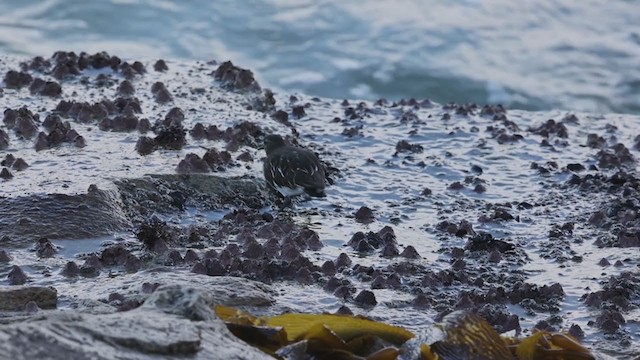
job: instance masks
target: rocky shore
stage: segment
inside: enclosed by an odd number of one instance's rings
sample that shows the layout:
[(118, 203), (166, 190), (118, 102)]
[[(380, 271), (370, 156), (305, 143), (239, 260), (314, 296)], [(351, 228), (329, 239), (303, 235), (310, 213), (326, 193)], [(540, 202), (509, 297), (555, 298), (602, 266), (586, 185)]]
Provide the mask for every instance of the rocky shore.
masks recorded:
[[(280, 94), (261, 88), (250, 71), (226, 62), (125, 61), (113, 55), (57, 52), (50, 58), (1, 58), (3, 121), (0, 125), (0, 350), (15, 359), (48, 358), (211, 358), (256, 359), (268, 357), (232, 336), (212, 311), (213, 303), (242, 308), (257, 314), (274, 314), (289, 311), (355, 313), (420, 332), (456, 309), (478, 313), (501, 333), (526, 336), (534, 329), (566, 330), (590, 348), (617, 358), (631, 358), (640, 351), (640, 252), (640, 182), (636, 166), (640, 143), (640, 118), (631, 115), (520, 111), (473, 104), (437, 104), (425, 99), (369, 102), (312, 98), (298, 94)], [(326, 199), (296, 202), (291, 208), (281, 209), (261, 178), (262, 140), (269, 133), (280, 133), (291, 143), (316, 151), (325, 162), (329, 184)]]

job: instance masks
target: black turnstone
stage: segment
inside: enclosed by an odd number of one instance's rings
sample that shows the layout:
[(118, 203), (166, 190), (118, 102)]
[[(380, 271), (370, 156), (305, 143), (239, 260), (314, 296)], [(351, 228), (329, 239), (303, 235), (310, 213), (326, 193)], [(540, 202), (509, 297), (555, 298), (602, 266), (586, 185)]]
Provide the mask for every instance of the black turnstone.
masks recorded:
[(267, 157), (264, 162), (264, 176), (269, 186), (276, 190), (286, 198), (291, 197), (305, 193), (313, 197), (325, 197), (325, 174), (324, 167), (317, 155), (312, 151), (298, 147), (287, 145), (282, 137), (278, 135), (269, 135), (265, 137), (264, 144)]

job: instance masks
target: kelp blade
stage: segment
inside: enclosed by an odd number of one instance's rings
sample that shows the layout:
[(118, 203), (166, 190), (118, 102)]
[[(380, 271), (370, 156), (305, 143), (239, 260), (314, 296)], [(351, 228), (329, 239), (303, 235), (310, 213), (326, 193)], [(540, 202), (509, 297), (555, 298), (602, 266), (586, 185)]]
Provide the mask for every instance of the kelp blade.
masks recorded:
[(267, 325), (283, 327), (286, 331), (290, 341), (293, 341), (301, 335), (317, 324), (324, 324), (342, 339), (346, 342), (363, 335), (374, 335), (394, 345), (399, 346), (414, 336), (412, 333), (402, 328), (352, 316), (327, 314), (294, 314), (290, 313), (272, 317), (266, 319)]

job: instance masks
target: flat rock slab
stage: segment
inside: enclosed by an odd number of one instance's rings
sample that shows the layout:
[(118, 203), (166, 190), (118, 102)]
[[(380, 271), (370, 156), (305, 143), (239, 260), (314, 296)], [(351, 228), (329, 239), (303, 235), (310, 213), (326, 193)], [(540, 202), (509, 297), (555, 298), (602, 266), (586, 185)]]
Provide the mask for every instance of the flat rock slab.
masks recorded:
[(268, 197), (263, 182), (248, 178), (226, 178), (215, 176), (196, 174), (166, 174), (145, 176), (141, 178), (116, 180), (114, 186), (104, 190), (92, 187), (84, 194), (43, 194), (13, 197), (0, 197), (0, 240), (0, 246), (25, 246), (42, 237), (53, 239), (84, 239), (126, 231), (130, 229), (133, 223), (154, 213), (175, 212), (189, 206), (212, 210), (240, 207), (260, 208), (266, 206)]
[(52, 309), (56, 307), (58, 298), (56, 289), (52, 287), (34, 286), (0, 286), (0, 311), (18, 311), (23, 310), (26, 304), (32, 301), (36, 303), (39, 308), (46, 309)]
[(105, 300), (113, 293), (118, 293), (129, 299), (144, 301), (151, 295), (151, 291), (157, 287), (164, 286), (183, 286), (187, 285), (198, 289), (209, 302), (229, 306), (266, 306), (274, 303), (274, 293), (268, 285), (262, 283), (241, 278), (226, 276), (214, 277), (192, 273), (185, 271), (156, 271), (152, 270), (103, 279), (98, 282), (67, 282), (57, 283), (56, 287), (61, 297), (74, 303), (82, 303), (86, 305), (88, 301)]
[(130, 219), (134, 221), (157, 212), (163, 213), (181, 211), (186, 207), (191, 207), (208, 210), (216, 210), (234, 208), (250, 208), (257, 209), (267, 206), (269, 197), (265, 187), (264, 181), (249, 177), (236, 177), (228, 178), (203, 174), (156, 174), (138, 178), (124, 178), (114, 182), (120, 192), (125, 209)]
[(159, 289), (149, 302), (139, 309), (121, 313), (94, 315), (59, 312), (46, 314), (0, 327), (0, 353), (3, 357), (13, 359), (121, 359), (270, 359), (272, 358), (238, 339), (229, 332), (223, 322), (216, 318), (210, 306), (208, 296), (197, 289), (178, 286), (167, 286)]
[(116, 190), (97, 190), (82, 194), (71, 195), (61, 194), (37, 195), (14, 197), (0, 197), (0, 238), (7, 237), (5, 241), (15, 246), (24, 246), (42, 237), (53, 239), (74, 239), (91, 238), (102, 235), (112, 234), (129, 228), (132, 224), (125, 216), (119, 194)]

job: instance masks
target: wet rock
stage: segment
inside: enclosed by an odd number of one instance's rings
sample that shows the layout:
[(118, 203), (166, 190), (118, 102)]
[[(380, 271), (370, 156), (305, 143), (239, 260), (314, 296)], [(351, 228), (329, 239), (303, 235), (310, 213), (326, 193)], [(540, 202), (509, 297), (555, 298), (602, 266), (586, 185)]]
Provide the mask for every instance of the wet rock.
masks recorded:
[(182, 123), (185, 119), (185, 115), (182, 109), (178, 107), (173, 107), (168, 111), (163, 120), (157, 122), (154, 126), (154, 132), (163, 127), (181, 127)]
[[(262, 93), (258, 93), (258, 95), (251, 97), (249, 101), (251, 105), (247, 106), (247, 109), (253, 109), (253, 110), (265, 113), (272, 113), (275, 109), (276, 100), (273, 92), (269, 89), (265, 89)], [(291, 124), (284, 124), (291, 127)]]
[(506, 120), (502, 120), (501, 126), (488, 126), (486, 131), (490, 132), (492, 138), (496, 139), (499, 144), (515, 143), (525, 138), (523, 136), (517, 133), (518, 129), (517, 125), (510, 121)]
[(196, 154), (192, 153), (188, 153), (183, 160), (180, 161), (177, 167), (176, 171), (179, 173), (206, 173), (210, 172), (210, 168), (208, 163), (202, 158)]
[(478, 184), (474, 187), (473, 191), (480, 194), (483, 193), (485, 193), (487, 190), (486, 186), (482, 184)]
[(371, 289), (382, 289), (386, 287), (386, 279), (382, 276), (377, 276), (371, 283)]
[(35, 95), (39, 95), (51, 97), (56, 97), (62, 94), (62, 89), (59, 83), (51, 81), (45, 81), (39, 78), (35, 78), (31, 84), (29, 88), (31, 94)]
[(294, 278), (296, 282), (297, 282), (304, 285), (309, 285), (314, 283), (314, 279), (312, 275), (310, 270), (307, 268), (300, 268), (295, 274)]
[(36, 302), (32, 301), (30, 301), (24, 306), (24, 310), (26, 313), (31, 315), (40, 312), (41, 310), (38, 306)]
[(80, 269), (77, 264), (73, 261), (69, 261), (64, 267), (61, 272), (62, 275), (66, 277), (78, 277), (80, 274)]
[(351, 138), (358, 136), (363, 136), (361, 131), (362, 127), (360, 126), (357, 127), (345, 128), (341, 134), (346, 137)]
[(567, 170), (574, 172), (580, 172), (585, 170), (585, 168), (582, 164), (576, 163), (571, 163), (566, 166), (567, 168)]
[(577, 340), (581, 342), (583, 341), (585, 336), (584, 332), (580, 326), (576, 324), (572, 324), (569, 328), (568, 333), (572, 336)]
[(249, 152), (247, 151), (243, 152), (236, 158), (236, 159), (240, 161), (247, 162), (253, 162), (253, 158)]
[(157, 149), (156, 143), (154, 139), (147, 136), (141, 136), (136, 143), (135, 150), (141, 155), (146, 155), (150, 154), (155, 151), (156, 147)]
[(162, 82), (157, 82), (152, 85), (151, 91), (153, 95), (156, 102), (160, 104), (164, 104), (168, 102), (173, 101), (173, 96), (171, 93), (165, 86)]
[(481, 175), (483, 173), (483, 169), (480, 166), (476, 165), (472, 165), (471, 167), (471, 171), (479, 175)]
[(51, 67), (51, 63), (47, 60), (45, 59), (41, 56), (36, 56), (29, 61), (20, 63), (20, 66), (23, 71), (33, 70), (39, 72), (43, 72), (47, 70)]
[(477, 314), (481, 316), (491, 324), (495, 328), (498, 333), (502, 333), (514, 330), (518, 333), (522, 332), (518, 316), (509, 312), (504, 305), (484, 304), (477, 310)]
[(28, 86), (33, 80), (32, 76), (28, 73), (24, 71), (20, 72), (13, 70), (9, 70), (5, 75), (3, 80), (6, 87), (12, 89), (19, 89), (23, 87)]
[(49, 135), (42, 132), (39, 133), (34, 146), (37, 151), (48, 149), (58, 146), (64, 143), (72, 143), (77, 147), (83, 147), (86, 145), (82, 136), (74, 129), (72, 129), (69, 122), (62, 122), (59, 117), (53, 118), (48, 117), (47, 125), (50, 129)]
[(0, 169), (0, 179), (7, 180), (13, 178), (13, 174), (5, 167), (3, 167), (1, 171)]
[(365, 206), (363, 206), (357, 210), (354, 215), (357, 222), (367, 224), (373, 222), (375, 218), (372, 210)]
[(137, 256), (133, 255), (129, 255), (126, 259), (124, 263), (124, 268), (127, 273), (134, 273), (138, 271), (142, 268), (143, 264), (142, 260), (137, 257)]
[(481, 251), (491, 251), (496, 250), (502, 254), (512, 252), (516, 249), (514, 245), (505, 241), (493, 238), (489, 233), (480, 232), (468, 241), (465, 247), (465, 249), (472, 252)]
[(168, 262), (172, 265), (179, 265), (184, 263), (184, 260), (182, 256), (179, 251), (175, 250), (171, 250), (167, 255)]
[(498, 208), (496, 208), (492, 214), (490, 219), (497, 221), (510, 221), (515, 219), (515, 217), (509, 213), (506, 209)]
[(304, 106), (294, 106), (292, 109), (292, 114), (295, 118), (299, 119), (307, 115), (305, 111)]
[(583, 295), (582, 300), (587, 306), (595, 308), (609, 308), (614, 307), (626, 311), (634, 307), (633, 302), (640, 297), (640, 276), (631, 272), (624, 272), (616, 276), (612, 276), (601, 283), (603, 289)]
[(432, 305), (433, 300), (423, 294), (419, 294), (412, 300), (411, 305), (419, 309), (427, 309), (431, 307)]
[(278, 110), (271, 115), (272, 118), (279, 122), (288, 126), (292, 125), (289, 121), (289, 116), (287, 112), (283, 110)]
[(136, 128), (136, 130), (140, 132), (140, 133), (144, 133), (148, 132), (151, 128), (151, 126), (150, 121), (146, 118), (141, 118), (143, 119), (139, 119), (138, 124)]
[(167, 127), (162, 127), (156, 131), (157, 135), (154, 139), (156, 146), (166, 149), (171, 150), (181, 150), (186, 144), (186, 130), (181, 125), (174, 125)]
[(461, 183), (458, 181), (451, 183), (448, 187), (449, 190), (452, 190), (456, 191), (464, 189), (465, 186)]
[(602, 137), (596, 134), (588, 134), (587, 139), (586, 145), (591, 148), (604, 148), (606, 145), (606, 140)]
[(137, 73), (142, 74), (146, 73), (146, 69), (144, 65), (139, 61), (134, 61), (134, 64), (133, 62), (132, 67)]
[(619, 143), (615, 144), (609, 151), (602, 150), (595, 155), (598, 160), (598, 166), (601, 168), (606, 168), (619, 167), (625, 164), (635, 164), (635, 158), (624, 144)]
[(233, 65), (231, 61), (225, 61), (215, 71), (213, 75), (216, 80), (220, 81), (220, 82), (224, 88), (240, 90), (255, 91), (260, 91), (260, 87), (251, 71), (247, 69), (243, 69)]
[(3, 123), (10, 129), (16, 127), (17, 120), (21, 118), (27, 119), (30, 122), (36, 124), (39, 120), (39, 116), (36, 112), (35, 114), (28, 109), (24, 106), (16, 110), (12, 109), (5, 109), (3, 115)]
[(420, 257), (419, 253), (417, 251), (413, 246), (409, 245), (400, 253), (400, 256), (405, 258), (412, 259), (419, 259)]
[(95, 277), (99, 275), (100, 271), (103, 267), (103, 266), (99, 258), (95, 255), (91, 255), (86, 258), (83, 264), (80, 268), (80, 275), (84, 277)]
[(502, 260), (502, 256), (500, 252), (496, 249), (494, 249), (489, 253), (488, 257), (488, 261), (492, 263), (498, 263)]
[(100, 254), (100, 263), (106, 266), (119, 266), (123, 265), (130, 256), (132, 256), (131, 252), (122, 244), (117, 244), (108, 247), (103, 250)]
[(23, 310), (27, 304), (32, 302), (41, 309), (54, 309), (57, 305), (57, 290), (52, 287), (30, 286), (13, 286), (11, 287), (4, 287), (0, 288), (0, 311), (18, 311)]
[[(17, 322), (1, 327), (0, 336), (14, 340), (0, 344), (0, 351), (8, 357), (17, 360), (36, 358), (62, 359), (111, 358), (114, 354), (123, 359), (148, 359), (157, 358), (159, 354), (169, 354), (173, 357), (247, 359), (268, 359), (269, 356), (238, 339), (229, 332), (223, 322), (216, 319), (211, 307), (220, 300), (196, 289), (176, 286), (160, 288), (140, 307), (131, 311), (98, 315), (86, 315), (63, 313), (54, 313), (24, 321)], [(83, 339), (82, 343), (75, 340)]]
[(51, 75), (58, 80), (62, 80), (66, 79), (71, 78), (80, 74), (80, 70), (74, 62), (70, 61), (68, 62), (58, 62), (55, 66), (53, 70), (51, 71)]
[(184, 259), (185, 262), (188, 263), (196, 263), (194, 262), (200, 261), (200, 257), (194, 250), (190, 249), (188, 249), (185, 254)]
[(630, 234), (626, 233), (622, 230), (618, 235), (618, 240), (619, 246), (623, 248), (634, 247), (640, 247), (640, 238), (635, 234)]
[(348, 280), (345, 279), (344, 281), (333, 276), (328, 279), (328, 280), (326, 284), (324, 285), (323, 290), (329, 292), (333, 292), (339, 287), (346, 284), (343, 283), (345, 280), (348, 284)]
[(119, 85), (117, 90), (117, 94), (120, 96), (131, 96), (135, 94), (135, 89), (132, 83), (128, 80), (123, 80)]
[(9, 136), (4, 130), (0, 129), (0, 150), (3, 150), (9, 147), (10, 141)]
[(557, 122), (553, 119), (549, 119), (543, 124), (535, 128), (530, 129), (529, 131), (535, 134), (548, 138), (552, 135), (562, 138), (568, 138), (568, 130), (566, 126), (561, 122)]
[(162, 253), (168, 250), (167, 245), (170, 244), (175, 243), (175, 233), (165, 222), (155, 217), (154, 217), (141, 225), (135, 236), (150, 250), (157, 253)]
[(512, 304), (519, 304), (524, 307), (536, 310), (552, 310), (556, 308), (555, 303), (563, 299), (565, 294), (560, 283), (554, 283), (550, 285), (537, 286), (537, 285), (525, 283), (521, 283), (514, 286), (514, 287), (509, 295), (509, 298)]
[(227, 151), (219, 151), (214, 148), (210, 148), (203, 156), (203, 160), (212, 170), (217, 171), (224, 170), (225, 166), (231, 164), (232, 160), (231, 154)]
[(404, 140), (400, 140), (396, 145), (396, 153), (408, 152), (415, 153), (422, 153), (424, 150), (423, 146), (418, 144), (410, 144), (408, 141)]
[(18, 265), (14, 265), (9, 272), (7, 276), (8, 281), (10, 285), (22, 285), (26, 283), (28, 279), (27, 275), (24, 272)]
[[(117, 97), (113, 102), (113, 104), (103, 103), (101, 104), (108, 109), (109, 113), (116, 113), (121, 115), (130, 116), (134, 114), (142, 113), (141, 104), (139, 99), (135, 97)], [(112, 107), (113, 109), (109, 111), (108, 107)]]
[(615, 310), (603, 310), (599, 316), (595, 319), (595, 325), (602, 330), (607, 334), (615, 334), (621, 327), (625, 325), (626, 321), (621, 313)]
[(338, 314), (352, 316), (354, 315), (353, 311), (347, 306), (346, 305), (342, 305), (336, 312), (335, 314)]
[(206, 130), (203, 124), (198, 122), (194, 126), (189, 132), (192, 137), (196, 140), (201, 140), (206, 138), (207, 134), (206, 135)]
[(352, 261), (346, 253), (341, 253), (338, 257), (335, 262), (336, 268), (340, 271), (342, 271), (342, 269), (350, 267), (352, 263)]
[(15, 134), (23, 138), (28, 139), (32, 138), (36, 134), (38, 130), (38, 125), (32, 117), (17, 117), (14, 128)]
[[(334, 296), (340, 299), (341, 299), (345, 300), (349, 298), (356, 292), (356, 288), (352, 285), (351, 284), (347, 285), (341, 285), (337, 287), (333, 293)], [(366, 300), (366, 297), (365, 299), (362, 300)]]
[(154, 70), (158, 72), (163, 72), (169, 70), (169, 69), (165, 61), (166, 60), (160, 59), (156, 61), (153, 66)]
[(395, 244), (386, 244), (383, 248), (381, 252), (381, 256), (390, 258), (398, 256), (400, 254), (399, 250)]
[(361, 306), (368, 307), (372, 307), (376, 305), (377, 305), (377, 301), (375, 297), (374, 293), (368, 290), (362, 290), (354, 299), (355, 303)]
[(11, 261), (12, 259), (12, 258), (6, 250), (2, 249), (0, 249), (0, 264), (3, 263), (7, 263)]
[(208, 272), (207, 266), (206, 266), (205, 262), (199, 261), (195, 263), (194, 263), (190, 271), (193, 273), (198, 274), (206, 275)]
[(100, 124), (100, 129), (104, 131), (109, 130), (119, 132), (130, 132), (136, 130), (138, 127), (138, 118), (133, 115), (124, 116), (126, 115), (119, 115), (111, 119), (104, 119)]
[(460, 270), (466, 268), (466, 262), (462, 259), (455, 259), (451, 267), (456, 270)]
[(322, 273), (328, 276), (332, 276), (336, 274), (337, 270), (335, 263), (331, 261), (327, 260), (322, 264), (321, 269)]
[(46, 258), (53, 257), (57, 252), (55, 245), (53, 245), (49, 239), (45, 238), (40, 238), (37, 242), (35, 246), (35, 250), (38, 257), (42, 258)]
[(42, 124), (42, 125), (46, 130), (50, 132), (54, 130), (56, 128), (63, 126), (63, 122), (61, 118), (56, 114), (51, 114), (47, 115)]

